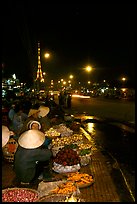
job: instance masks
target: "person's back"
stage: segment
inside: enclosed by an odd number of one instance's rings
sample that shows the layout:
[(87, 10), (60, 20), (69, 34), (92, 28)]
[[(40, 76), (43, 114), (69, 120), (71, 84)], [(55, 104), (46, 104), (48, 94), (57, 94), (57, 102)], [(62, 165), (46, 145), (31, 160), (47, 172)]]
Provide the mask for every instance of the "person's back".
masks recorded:
[(28, 149), (23, 148), (20, 146), (19, 146), (15, 154), (14, 159), (14, 170), (16, 174), (16, 177), (22, 182), (26, 183), (30, 182), (35, 178), (36, 170), (36, 166), (38, 161), (45, 161), (49, 160), (52, 155), (51, 151), (45, 148), (44, 150), (44, 148)]

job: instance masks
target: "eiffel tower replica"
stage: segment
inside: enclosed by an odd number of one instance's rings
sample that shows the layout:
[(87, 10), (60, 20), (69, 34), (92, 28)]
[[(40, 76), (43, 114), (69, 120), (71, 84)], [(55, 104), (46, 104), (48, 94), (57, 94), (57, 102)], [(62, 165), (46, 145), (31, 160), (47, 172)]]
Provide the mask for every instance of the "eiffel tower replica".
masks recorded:
[(41, 67), (41, 63), (40, 52), (40, 42), (38, 42), (38, 66), (36, 79), (37, 85), (37, 92), (40, 93), (38, 92), (42, 89), (44, 89), (44, 79)]

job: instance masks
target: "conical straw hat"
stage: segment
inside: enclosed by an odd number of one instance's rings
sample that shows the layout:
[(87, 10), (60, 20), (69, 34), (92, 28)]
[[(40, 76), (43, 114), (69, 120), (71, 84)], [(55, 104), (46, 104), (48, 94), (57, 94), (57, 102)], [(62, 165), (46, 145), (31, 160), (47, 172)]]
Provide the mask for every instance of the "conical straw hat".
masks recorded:
[(28, 117), (33, 116), (31, 115), (35, 114), (39, 112), (39, 110), (34, 109), (30, 109), (29, 114), (28, 112)]
[(39, 110), (39, 115), (40, 117), (44, 117), (48, 114), (50, 110), (49, 107), (41, 106), (40, 106), (38, 110)]
[(44, 133), (38, 130), (28, 130), (21, 134), (18, 140), (19, 145), (24, 148), (29, 149), (34, 149), (40, 146), (44, 143), (45, 139), (45, 137)]
[(9, 140), (10, 136), (10, 132), (8, 128), (9, 127), (7, 127), (3, 125), (2, 126), (2, 147), (4, 147), (7, 143)]

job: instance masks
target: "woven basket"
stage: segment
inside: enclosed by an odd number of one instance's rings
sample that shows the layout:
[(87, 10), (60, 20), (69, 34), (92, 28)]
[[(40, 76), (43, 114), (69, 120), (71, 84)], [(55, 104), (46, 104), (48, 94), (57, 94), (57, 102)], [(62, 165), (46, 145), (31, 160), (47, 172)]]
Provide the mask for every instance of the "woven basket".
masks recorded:
[[(2, 202), (37, 202), (39, 198), (39, 192), (36, 190), (28, 188), (18, 188), (14, 187), (16, 188), (11, 188), (3, 189), (2, 192)], [(25, 197), (25, 196), (23, 196), (21, 199), (21, 194), (20, 196), (19, 192), (17, 194), (17, 191), (28, 191), (28, 192), (33, 193), (33, 200), (30, 200), (30, 194), (28, 194), (29, 195)], [(13, 193), (14, 195), (12, 198)], [(25, 195), (27, 194), (24, 194)]]

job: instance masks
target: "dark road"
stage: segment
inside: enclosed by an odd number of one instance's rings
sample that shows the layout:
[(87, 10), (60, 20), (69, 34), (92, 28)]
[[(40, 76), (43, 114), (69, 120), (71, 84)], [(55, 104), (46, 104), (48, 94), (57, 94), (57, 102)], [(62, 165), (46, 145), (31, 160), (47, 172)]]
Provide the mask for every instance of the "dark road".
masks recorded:
[(76, 114), (76, 112), (81, 113), (85, 112), (89, 115), (95, 116), (101, 118), (107, 118), (123, 121), (128, 121), (132, 123), (135, 123), (135, 102), (128, 101), (124, 100), (115, 100), (100, 98), (91, 98), (87, 99), (75, 98), (72, 97), (72, 109)]

